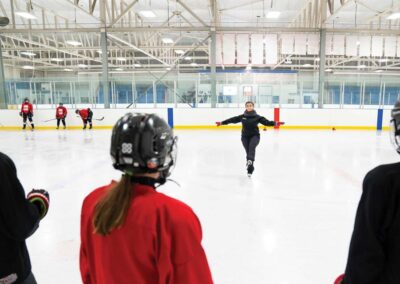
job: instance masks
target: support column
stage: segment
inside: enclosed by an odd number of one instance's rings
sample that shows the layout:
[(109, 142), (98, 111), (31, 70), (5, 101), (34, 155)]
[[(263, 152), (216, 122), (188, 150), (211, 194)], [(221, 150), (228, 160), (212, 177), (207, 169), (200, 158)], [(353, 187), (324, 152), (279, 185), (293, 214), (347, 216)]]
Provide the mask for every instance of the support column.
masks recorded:
[(102, 29), (101, 34), (101, 41), (102, 61), (102, 80), (101, 78), (103, 88), (104, 100), (104, 108), (108, 109), (110, 108), (109, 95), (109, 82), (108, 63), (107, 42), (107, 34), (105, 30), (106, 29)]
[(211, 71), (210, 75), (211, 83), (211, 107), (215, 109), (217, 101), (216, 82), (216, 33), (215, 28), (211, 28), (211, 34), (210, 61)]
[(319, 83), (318, 104), (318, 108), (323, 108), (323, 101), (325, 85), (325, 80), (326, 52), (325, 54), (326, 48), (326, 29), (320, 29), (320, 52), (319, 73)]
[(1, 46), (1, 42), (0, 44), (0, 109), (7, 109), (8, 107), (8, 101), (6, 89), (5, 84), (4, 68), (3, 61), (2, 51)]

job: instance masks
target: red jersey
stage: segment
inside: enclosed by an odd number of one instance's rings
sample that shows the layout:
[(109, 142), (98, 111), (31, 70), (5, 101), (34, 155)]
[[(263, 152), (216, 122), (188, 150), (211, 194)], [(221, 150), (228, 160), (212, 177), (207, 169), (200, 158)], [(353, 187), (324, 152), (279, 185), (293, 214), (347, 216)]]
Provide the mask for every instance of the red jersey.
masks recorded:
[(56, 118), (64, 118), (67, 114), (67, 109), (63, 106), (59, 106), (58, 108), (57, 106), (56, 113)]
[(26, 102), (22, 103), (21, 108), (21, 112), (25, 114), (33, 113), (33, 107), (31, 103), (24, 103)]
[(84, 118), (84, 120), (88, 118), (89, 114), (89, 113), (88, 109), (83, 109), (79, 111), (79, 115), (80, 115), (83, 120)]
[(94, 208), (98, 201), (107, 191), (111, 185), (105, 186), (97, 189), (88, 195), (83, 202), (81, 218), (81, 234), (80, 267), (83, 283), (108, 284), (116, 283), (121, 284), (206, 284), (213, 283), (205, 253), (201, 245), (202, 234), (201, 226), (197, 217), (189, 206), (181, 202), (156, 191), (153, 187), (147, 185), (135, 184), (133, 189), (134, 193), (126, 219), (122, 227), (115, 229), (107, 236), (103, 236), (93, 233), (93, 218)]

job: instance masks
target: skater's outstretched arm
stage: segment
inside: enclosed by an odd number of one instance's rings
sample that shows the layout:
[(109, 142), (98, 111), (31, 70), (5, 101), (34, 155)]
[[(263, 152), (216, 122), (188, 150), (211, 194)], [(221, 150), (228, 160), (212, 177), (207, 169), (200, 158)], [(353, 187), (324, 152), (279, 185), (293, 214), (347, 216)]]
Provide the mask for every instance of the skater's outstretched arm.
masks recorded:
[(261, 116), (259, 118), (259, 123), (260, 123), (265, 126), (274, 126), (276, 125), (275, 121), (271, 121), (266, 119), (265, 117)]
[[(233, 123), (238, 123), (242, 121), (243, 115), (238, 115), (240, 116), (236, 116), (225, 120), (221, 122), (220, 121), (220, 125), (225, 125)], [(218, 126), (218, 123), (217, 124)]]

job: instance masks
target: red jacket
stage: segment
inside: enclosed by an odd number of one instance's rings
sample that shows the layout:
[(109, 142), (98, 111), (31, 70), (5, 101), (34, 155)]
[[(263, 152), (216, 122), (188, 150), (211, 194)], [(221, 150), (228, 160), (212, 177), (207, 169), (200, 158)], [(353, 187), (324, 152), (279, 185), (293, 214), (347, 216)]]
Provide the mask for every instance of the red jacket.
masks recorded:
[(85, 198), (82, 209), (81, 220), (81, 236), (80, 267), (83, 283), (108, 284), (203, 284), (213, 283), (205, 253), (201, 245), (202, 234), (201, 226), (197, 217), (189, 206), (181, 202), (156, 191), (153, 187), (136, 183), (133, 188), (134, 194), (129, 211), (123, 226), (114, 230), (106, 237), (93, 233), (93, 214), (94, 208), (99, 199), (106, 193), (110, 185), (96, 189)]
[(27, 114), (32, 113), (33, 113), (33, 107), (31, 103), (24, 103), (26, 102), (22, 103), (21, 108), (21, 113)]
[(67, 109), (63, 106), (59, 106), (58, 108), (57, 106), (56, 113), (56, 118), (64, 118), (67, 114)]
[(79, 114), (83, 120), (86, 120), (89, 116), (89, 109), (83, 109), (79, 111)]

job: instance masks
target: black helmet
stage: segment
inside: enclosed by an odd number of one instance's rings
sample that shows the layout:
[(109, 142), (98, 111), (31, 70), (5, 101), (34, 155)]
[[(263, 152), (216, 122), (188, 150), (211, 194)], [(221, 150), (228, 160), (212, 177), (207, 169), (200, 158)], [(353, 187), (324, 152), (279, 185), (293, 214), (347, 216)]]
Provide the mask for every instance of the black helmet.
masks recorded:
[(114, 168), (131, 175), (137, 173), (151, 173), (160, 172), (162, 177), (157, 181), (161, 184), (165, 183), (166, 178), (169, 176), (176, 162), (176, 144), (177, 140), (168, 124), (161, 118), (154, 114), (148, 114), (128, 113), (118, 120), (113, 128), (111, 142), (111, 147), (110, 151), (112, 158)]
[(61, 102), (60, 101), (59, 106), (63, 106), (63, 103)]
[(79, 113), (79, 109), (76, 109), (75, 112), (77, 115)]
[(24, 97), (24, 102), (29, 102), (30, 101), (28, 97), (26, 97), (25, 99)]
[(394, 106), (391, 112), (390, 134), (391, 141), (395, 148), (398, 153), (400, 154), (400, 101), (398, 101)]

